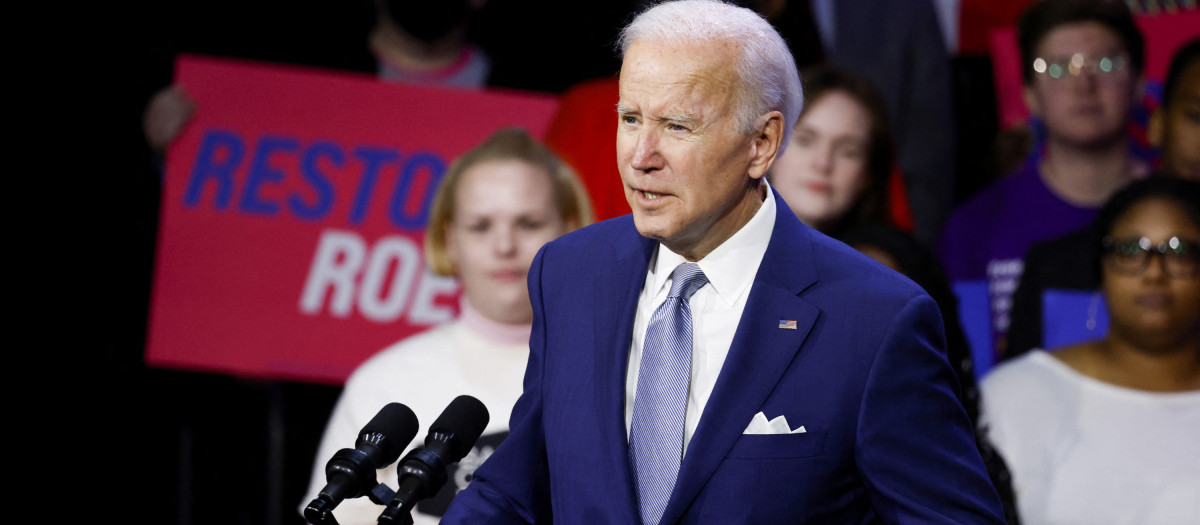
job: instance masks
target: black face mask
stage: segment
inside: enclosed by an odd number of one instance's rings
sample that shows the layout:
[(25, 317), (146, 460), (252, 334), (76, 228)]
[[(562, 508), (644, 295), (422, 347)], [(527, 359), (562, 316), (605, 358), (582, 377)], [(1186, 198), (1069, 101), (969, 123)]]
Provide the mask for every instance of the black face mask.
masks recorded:
[(432, 42), (444, 37), (465, 22), (468, 10), (468, 0), (386, 0), (386, 10), (392, 21), (410, 35), (425, 42)]

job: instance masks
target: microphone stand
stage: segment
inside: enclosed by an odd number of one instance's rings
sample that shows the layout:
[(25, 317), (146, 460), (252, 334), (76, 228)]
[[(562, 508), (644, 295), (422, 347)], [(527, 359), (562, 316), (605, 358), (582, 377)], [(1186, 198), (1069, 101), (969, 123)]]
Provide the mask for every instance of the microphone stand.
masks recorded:
[[(321, 498), (316, 498), (304, 509), (304, 518), (312, 525), (340, 525), (332, 513), (332, 509), (328, 507), (328, 502)], [(386, 505), (394, 498), (396, 493), (383, 483), (379, 483), (370, 491), (366, 494), (369, 500), (379, 505)], [(396, 517), (401, 521), (395, 522), (403, 525), (413, 525), (411, 516)]]

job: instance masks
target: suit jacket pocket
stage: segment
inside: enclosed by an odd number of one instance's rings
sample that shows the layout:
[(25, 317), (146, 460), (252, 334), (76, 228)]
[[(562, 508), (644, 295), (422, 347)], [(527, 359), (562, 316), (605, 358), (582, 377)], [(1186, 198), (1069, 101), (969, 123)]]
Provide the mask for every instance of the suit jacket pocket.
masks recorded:
[(763, 458), (796, 458), (817, 456), (822, 454), (826, 433), (822, 431), (810, 431), (800, 434), (762, 435), (744, 434), (736, 441), (727, 457), (748, 459)]

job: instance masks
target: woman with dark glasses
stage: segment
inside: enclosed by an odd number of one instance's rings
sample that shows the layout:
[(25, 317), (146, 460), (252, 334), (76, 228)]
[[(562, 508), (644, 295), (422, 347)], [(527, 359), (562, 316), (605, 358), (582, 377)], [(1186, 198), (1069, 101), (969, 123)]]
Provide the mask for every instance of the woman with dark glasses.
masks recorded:
[(1023, 524), (1054, 523), (1159, 524), (1194, 523), (1200, 508), (1200, 374), (1200, 182), (1155, 176), (1131, 184), (1116, 195), (1098, 212), (1094, 247), (1099, 253), (1101, 286), (1111, 319), (1106, 337), (1050, 352), (1033, 351), (999, 368), (982, 381), (981, 429), (1009, 465), (1021, 520)]

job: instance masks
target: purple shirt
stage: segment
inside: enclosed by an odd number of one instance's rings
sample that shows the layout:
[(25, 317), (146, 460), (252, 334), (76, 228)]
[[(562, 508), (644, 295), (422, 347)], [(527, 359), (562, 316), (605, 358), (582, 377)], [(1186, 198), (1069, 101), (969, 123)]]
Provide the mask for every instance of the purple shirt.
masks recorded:
[[(1080, 207), (1067, 202), (1052, 192), (1039, 175), (1038, 163), (1042, 156), (1035, 153), (1029, 156), (1018, 171), (994, 184), (956, 210), (948, 220), (938, 247), (938, 254), (945, 266), (950, 280), (956, 285), (974, 282), (986, 282), (990, 309), (989, 316), (993, 342), (1001, 341), (1008, 328), (1012, 295), (1022, 274), (1024, 253), (1035, 243), (1060, 236), (1089, 225), (1097, 213), (1098, 207)], [(964, 325), (972, 322), (964, 316)]]

